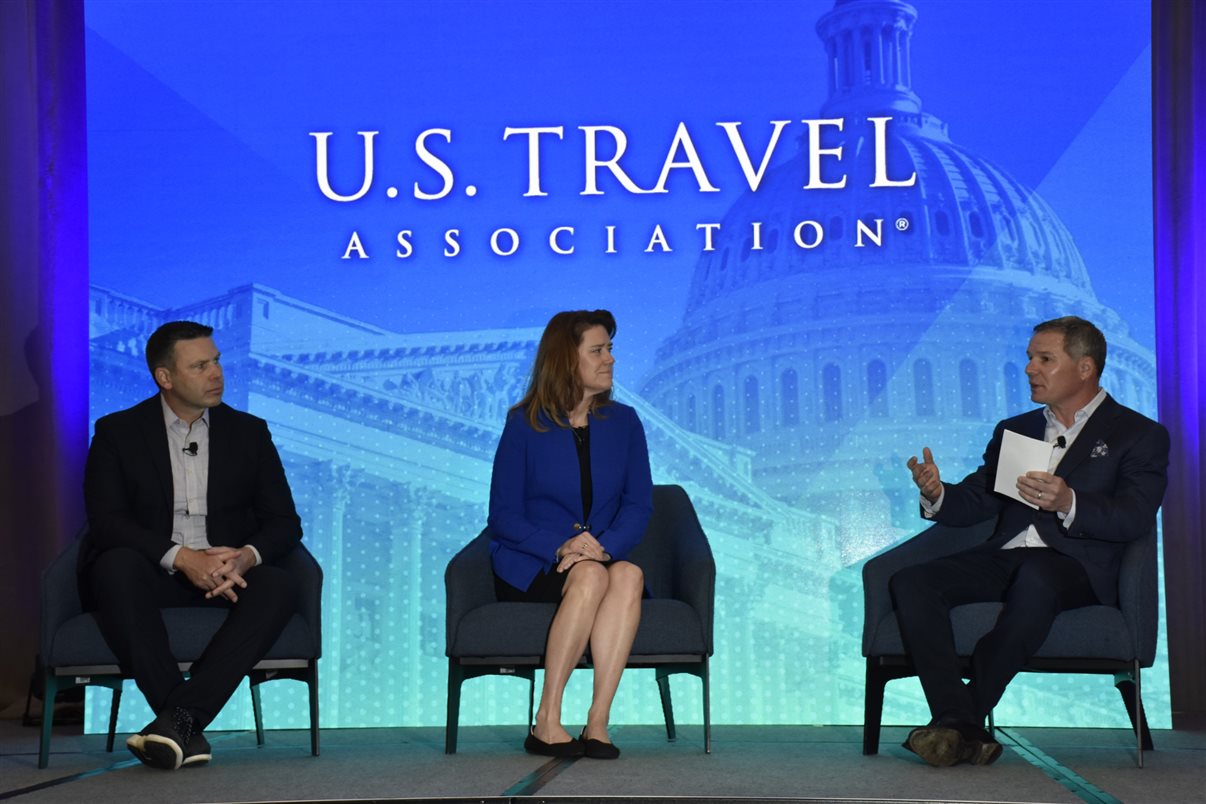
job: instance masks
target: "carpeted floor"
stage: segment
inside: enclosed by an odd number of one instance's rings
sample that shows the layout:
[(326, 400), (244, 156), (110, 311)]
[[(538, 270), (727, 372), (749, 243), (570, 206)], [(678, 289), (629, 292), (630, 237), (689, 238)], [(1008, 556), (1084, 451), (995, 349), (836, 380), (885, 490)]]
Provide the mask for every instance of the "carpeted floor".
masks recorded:
[(701, 728), (682, 725), (678, 742), (668, 743), (660, 726), (616, 726), (612, 736), (624, 753), (618, 761), (552, 761), (522, 753), (523, 726), (462, 728), (458, 755), (444, 755), (441, 728), (323, 730), (321, 758), (310, 757), (308, 731), (270, 731), (265, 747), (257, 748), (252, 732), (211, 733), (215, 761), (209, 766), (168, 773), (145, 768), (131, 758), (119, 737), (117, 753), (105, 753), (103, 735), (80, 735), (78, 726), (56, 730), (49, 769), (37, 770), (37, 730), (10, 720), (0, 721), (0, 802), (156, 802), (367, 801), (413, 800), (486, 801), (525, 797), (550, 802), (571, 799), (577, 804), (623, 797), (625, 801), (781, 800), (865, 802), (1131, 802), (1170, 804), (1206, 801), (1206, 733), (1156, 731), (1156, 751), (1145, 754), (1145, 769), (1136, 768), (1133, 735), (1123, 730), (1059, 729), (1000, 729), (1006, 752), (994, 766), (933, 769), (899, 747), (906, 729), (886, 727), (879, 756), (861, 756), (861, 731), (858, 727), (718, 726), (713, 729), (713, 753), (703, 754)]

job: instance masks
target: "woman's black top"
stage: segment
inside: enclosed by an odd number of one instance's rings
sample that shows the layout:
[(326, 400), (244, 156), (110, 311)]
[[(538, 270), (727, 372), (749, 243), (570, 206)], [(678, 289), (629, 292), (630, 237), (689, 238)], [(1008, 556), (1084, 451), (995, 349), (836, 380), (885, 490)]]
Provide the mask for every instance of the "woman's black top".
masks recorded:
[(581, 427), (573, 427), (572, 431), (578, 456), (581, 481), (581, 490), (583, 517), (580, 523), (584, 530), (591, 530), (589, 520), (593, 503), (593, 498), (590, 456), (590, 430), (589, 425)]

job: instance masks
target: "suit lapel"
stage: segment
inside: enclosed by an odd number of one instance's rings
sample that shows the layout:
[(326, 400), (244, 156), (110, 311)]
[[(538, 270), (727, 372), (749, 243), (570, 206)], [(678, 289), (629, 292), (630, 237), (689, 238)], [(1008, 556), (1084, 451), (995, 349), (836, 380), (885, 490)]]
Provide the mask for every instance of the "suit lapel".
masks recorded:
[(1086, 459), (1098, 441), (1102, 441), (1113, 429), (1120, 410), (1117, 404), (1111, 397), (1107, 396), (1086, 423), (1074, 442), (1069, 449), (1067, 454), (1060, 462), (1056, 470), (1055, 475), (1065, 478)]
[(215, 471), (215, 467), (221, 467), (230, 456), (229, 428), (223, 426), (226, 420), (224, 403), (209, 410), (209, 428), (208, 432), (209, 450), (207, 473), (207, 504), (208, 510), (213, 511), (218, 509), (212, 504), (216, 494), (220, 496), (221, 492), (218, 487), (225, 473)]
[(1019, 434), (1040, 440), (1044, 440), (1046, 427), (1046, 418), (1042, 407), (1027, 414), (1024, 422), (1021, 422), (1022, 426)]
[(159, 480), (166, 507), (169, 511), (173, 509), (173, 481), (168, 442), (162, 404), (158, 395), (143, 403), (145, 410), (141, 423), (142, 434), (145, 440), (155, 474)]

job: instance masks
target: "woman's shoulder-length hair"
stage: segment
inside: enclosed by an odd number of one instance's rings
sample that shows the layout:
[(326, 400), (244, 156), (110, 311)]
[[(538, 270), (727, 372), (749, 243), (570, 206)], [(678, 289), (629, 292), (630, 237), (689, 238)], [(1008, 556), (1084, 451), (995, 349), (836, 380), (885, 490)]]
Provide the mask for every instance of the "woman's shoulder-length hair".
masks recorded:
[[(578, 371), (578, 351), (584, 332), (596, 326), (602, 326), (611, 338), (615, 336), (616, 322), (611, 312), (600, 309), (567, 311), (557, 313), (549, 320), (541, 337), (533, 364), (527, 390), (524, 396), (511, 410), (523, 412), (530, 426), (539, 432), (546, 432), (548, 421), (560, 427), (569, 427), (568, 414), (581, 400), (584, 390)], [(590, 406), (591, 414), (611, 402), (611, 389), (593, 397)]]

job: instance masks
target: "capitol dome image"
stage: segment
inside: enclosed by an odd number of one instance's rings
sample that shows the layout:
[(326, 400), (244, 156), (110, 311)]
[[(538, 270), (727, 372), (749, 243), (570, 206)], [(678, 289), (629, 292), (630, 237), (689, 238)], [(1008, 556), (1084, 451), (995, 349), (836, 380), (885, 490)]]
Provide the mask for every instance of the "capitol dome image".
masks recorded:
[[(847, 175), (845, 188), (801, 190), (810, 175), (808, 149), (770, 171), (756, 191), (748, 191), (727, 211), (712, 251), (703, 253), (696, 266), (679, 328), (660, 347), (640, 393), (679, 425), (694, 433), (753, 451), (753, 482), (784, 503), (837, 518), (844, 561), (853, 562), (918, 529), (917, 499), (903, 462), (929, 445), (946, 479), (956, 480), (977, 466), (994, 422), (1032, 407), (1024, 371), (1026, 344), (1036, 323), (1063, 315), (1079, 315), (1099, 325), (1110, 346), (1102, 385), (1121, 403), (1150, 413), (1155, 407), (1155, 357), (1131, 338), (1123, 318), (1098, 300), (1072, 234), (1041, 196), (1011, 177), (1006, 169), (956, 144), (942, 120), (924, 110), (910, 68), (910, 41), (918, 11), (900, 0), (841, 0), (816, 23), (829, 63), (828, 99), (816, 117), (845, 119), (843, 129), (826, 131), (826, 147), (843, 147), (840, 168), (826, 182)], [(875, 139), (870, 117), (887, 117), (887, 175), (895, 181), (916, 177), (910, 186), (875, 187)], [(806, 233), (824, 231), (820, 245), (805, 248), (795, 240), (801, 221), (815, 222)], [(881, 220), (882, 244), (877, 246), (858, 225), (874, 230)]]

